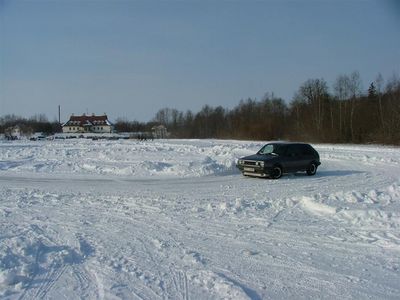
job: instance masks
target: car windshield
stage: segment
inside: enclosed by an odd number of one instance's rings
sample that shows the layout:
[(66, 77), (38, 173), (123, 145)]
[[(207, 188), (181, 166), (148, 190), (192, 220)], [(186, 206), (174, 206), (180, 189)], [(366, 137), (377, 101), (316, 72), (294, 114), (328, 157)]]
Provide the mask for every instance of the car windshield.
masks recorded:
[(264, 146), (259, 150), (258, 154), (260, 154), (264, 155), (273, 153), (274, 147), (272, 144), (268, 144)]
[(258, 151), (258, 154), (267, 155), (265, 154), (270, 154), (274, 153), (274, 148), (275, 148), (273, 144), (268, 144), (266, 145), (259, 150), (261, 151)]
[(284, 145), (274, 144), (267, 144), (261, 148), (258, 152), (258, 154), (265, 155), (269, 154), (274, 155), (282, 155), (284, 151)]

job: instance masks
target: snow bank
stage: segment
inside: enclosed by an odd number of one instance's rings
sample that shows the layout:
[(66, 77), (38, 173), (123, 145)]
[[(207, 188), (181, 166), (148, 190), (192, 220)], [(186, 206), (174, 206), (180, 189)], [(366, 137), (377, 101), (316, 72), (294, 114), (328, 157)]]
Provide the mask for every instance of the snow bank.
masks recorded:
[(132, 140), (116, 141), (106, 141), (102, 140), (96, 141), (82, 139), (72, 140), (61, 140), (30, 142), (16, 141), (12, 143), (0, 143), (0, 170), (18, 173), (23, 172), (65, 174), (94, 174), (101, 175), (134, 176), (138, 178), (167, 177), (197, 177), (218, 174), (229, 174), (235, 172), (235, 162), (237, 158), (245, 154), (251, 153), (247, 147), (236, 144), (214, 142), (194, 141), (190, 144), (184, 144), (171, 140), (140, 142)]
[[(334, 216), (360, 226), (364, 226), (368, 225), (375, 228), (383, 226), (393, 228), (400, 228), (400, 215), (392, 208), (397, 208), (400, 202), (399, 194), (400, 190), (398, 184), (394, 184), (383, 190), (372, 190), (367, 193), (353, 192), (355, 191), (343, 193), (341, 192), (322, 197), (302, 197), (301, 203), (305, 210), (315, 215), (323, 217), (326, 216)], [(330, 203), (330, 205), (319, 202), (320, 200)]]

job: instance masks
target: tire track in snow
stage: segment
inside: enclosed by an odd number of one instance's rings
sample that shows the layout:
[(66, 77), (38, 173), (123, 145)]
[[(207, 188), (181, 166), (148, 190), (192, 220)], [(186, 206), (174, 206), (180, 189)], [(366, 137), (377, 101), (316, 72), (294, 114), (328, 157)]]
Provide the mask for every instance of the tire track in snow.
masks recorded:
[[(25, 299), (42, 299), (46, 297), (46, 296), (52, 289), (59, 279), (64, 273), (68, 266), (58, 267), (55, 266), (54, 262), (49, 268), (49, 269), (44, 276), (35, 275), (27, 285), (27, 286), (22, 294), (19, 298), (20, 300)], [(33, 284), (37, 280), (39, 283), (38, 287), (34, 289)]]
[[(2, 237), (6, 242), (14, 237), (9, 231), (22, 228), (22, 224), (37, 224), (42, 231), (37, 230), (35, 237), (53, 237), (54, 250), (74, 250), (82, 259), (81, 264), (66, 264), (74, 270), (74, 287), (83, 294), (110, 298), (117, 295), (147, 299), (162, 297), (185, 299), (198, 296), (202, 286), (205, 297), (222, 298), (242, 289), (242, 297), (255, 299), (252, 289), (262, 298), (314, 298), (322, 288), (327, 298), (394, 298), (398, 293), (398, 257), (389, 246), (399, 244), (397, 221), (398, 205), (385, 199), (391, 193), (380, 188), (392, 184), (399, 166), (390, 168), (390, 152), (361, 155), (357, 157), (347, 156), (359, 148), (351, 147), (330, 157), (323, 155), (323, 164), (314, 178), (301, 175), (284, 176), (280, 181), (245, 179), (239, 175), (213, 176), (194, 178), (145, 179), (139, 177), (125, 178), (117, 174), (113, 177), (62, 175), (28, 173), (7, 177), (13, 172), (5, 171), (0, 177), (0, 182), (6, 195), (0, 205), (6, 218), (16, 220), (3, 226), (5, 232)], [(191, 145), (191, 153), (198, 153), (207, 165), (222, 162), (214, 156), (224, 155), (225, 148), (206, 150), (201, 154), (199, 145)], [(175, 150), (186, 153), (180, 140), (151, 150), (158, 155), (172, 155)], [(119, 147), (121, 156), (133, 154), (133, 150)], [(84, 241), (94, 248), (89, 262), (83, 259), (90, 252)], [(58, 281), (61, 285), (69, 273), (64, 271)], [(46, 263), (41, 270), (50, 271), (50, 256)], [(55, 284), (47, 293), (47, 297), (54, 296)], [(157, 278), (163, 281), (162, 290), (157, 288)], [(114, 149), (108, 149), (105, 158), (112, 156)], [(54, 190), (58, 197), (43, 194)], [(400, 199), (394, 193), (399, 193), (394, 186), (392, 198)], [(140, 238), (146, 247), (142, 248), (135, 237)], [(89, 147), (85, 146), (78, 151), (85, 152)], [(81, 267), (91, 271), (85, 274)], [(397, 153), (392, 160), (399, 160)], [(50, 275), (37, 272), (38, 276)], [(82, 233), (80, 242), (77, 232)], [(85, 156), (75, 152), (79, 158)], [(174, 148), (173, 143), (181, 145)]]
[(47, 274), (43, 280), (44, 284), (40, 285), (34, 297), (34, 298), (38, 299), (42, 299), (46, 298), (47, 294), (52, 290), (57, 282), (64, 273), (68, 267), (67, 265), (64, 266), (60, 268), (58, 266), (58, 268), (53, 264), (54, 265), (50, 266), (50, 270)]

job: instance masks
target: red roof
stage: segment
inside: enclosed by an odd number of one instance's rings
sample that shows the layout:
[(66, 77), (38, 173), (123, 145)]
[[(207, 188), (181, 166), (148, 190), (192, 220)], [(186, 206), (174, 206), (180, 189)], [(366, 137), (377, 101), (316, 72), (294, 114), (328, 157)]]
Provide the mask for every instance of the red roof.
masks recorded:
[(69, 126), (73, 125), (77, 126), (92, 125), (110, 125), (110, 123), (108, 120), (107, 115), (98, 116), (94, 115), (89, 116), (85, 115), (81, 115), (83, 116), (71, 116), (69, 120), (70, 121), (67, 121), (65, 125)]

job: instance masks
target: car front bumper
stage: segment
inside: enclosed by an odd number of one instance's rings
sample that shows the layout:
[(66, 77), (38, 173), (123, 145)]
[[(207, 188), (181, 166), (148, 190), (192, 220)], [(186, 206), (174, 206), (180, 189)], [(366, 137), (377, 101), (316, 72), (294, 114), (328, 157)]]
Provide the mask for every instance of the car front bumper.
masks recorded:
[(270, 177), (270, 170), (264, 167), (264, 168), (257, 166), (252, 166), (236, 165), (236, 166), (242, 173), (242, 174), (246, 176), (259, 177), (263, 178)]

